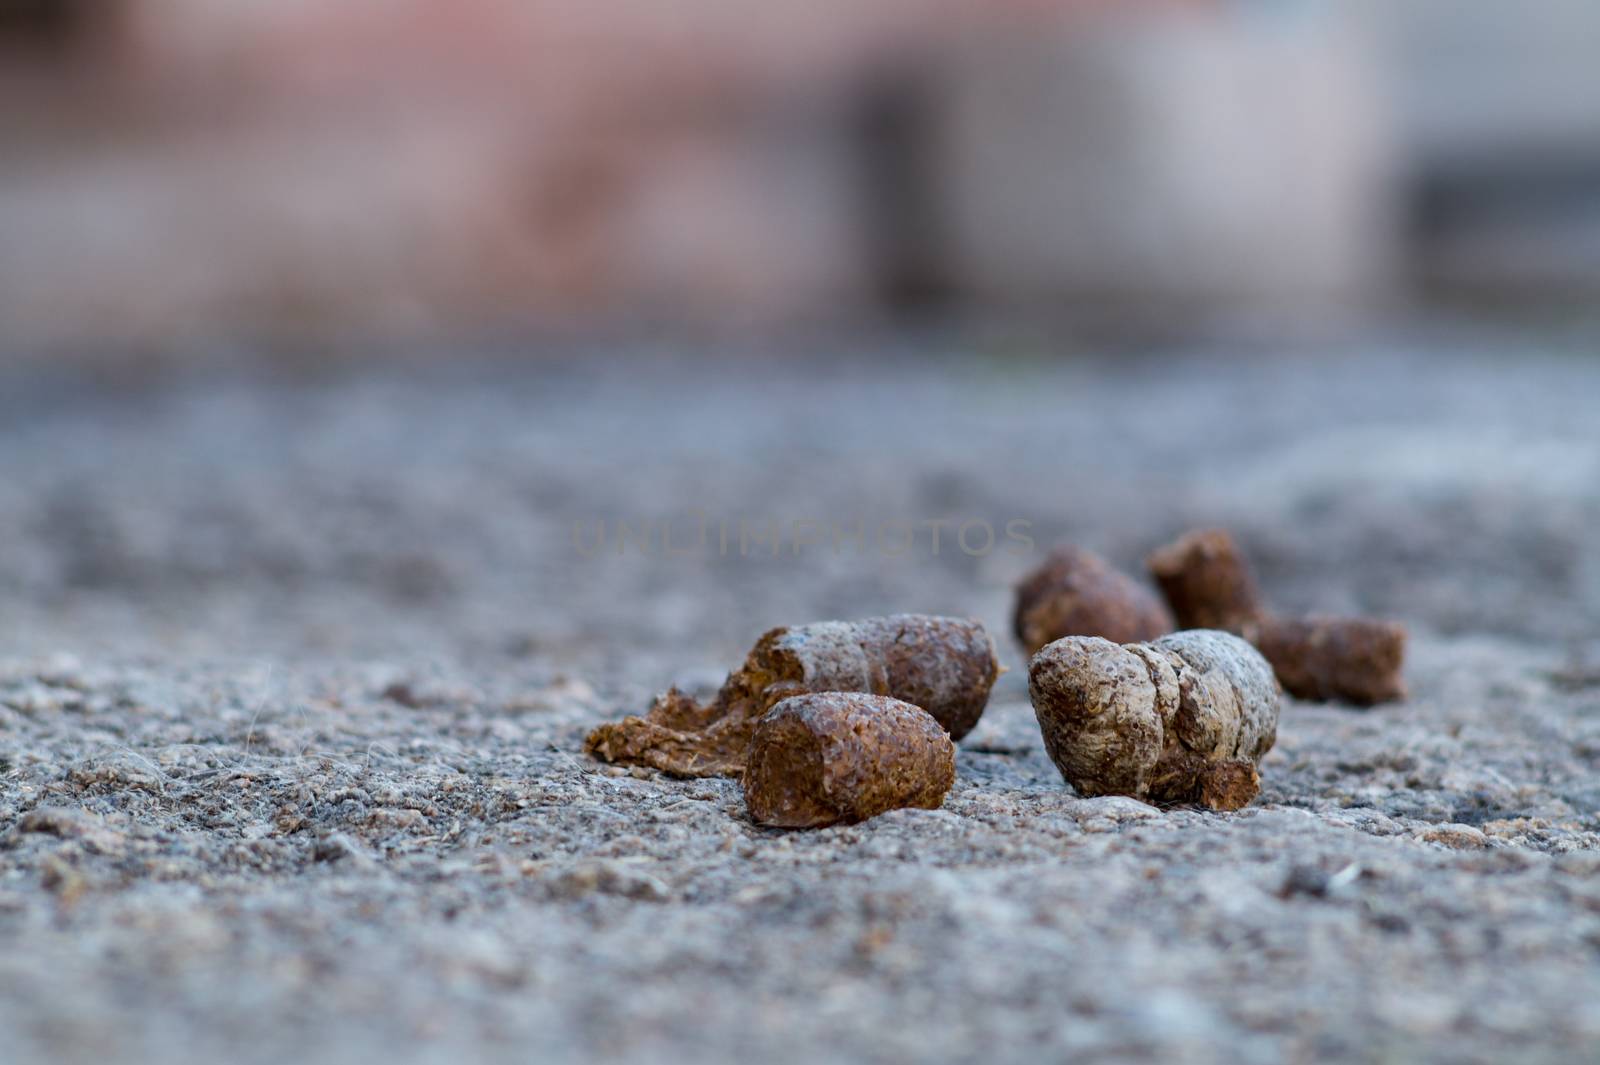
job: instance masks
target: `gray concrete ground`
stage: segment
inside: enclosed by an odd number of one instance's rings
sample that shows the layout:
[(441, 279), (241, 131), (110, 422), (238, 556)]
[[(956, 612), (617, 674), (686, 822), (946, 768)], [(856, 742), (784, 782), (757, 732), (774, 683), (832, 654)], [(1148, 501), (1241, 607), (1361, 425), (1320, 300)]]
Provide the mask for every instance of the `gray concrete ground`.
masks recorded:
[[(92, 386), (61, 376), (4, 379), (0, 410), (0, 1060), (34, 1061), (885, 1060), (1459, 1061), (1592, 1059), (1600, 1039), (1600, 361), (1505, 340), (1363, 345), (1359, 356), (1190, 355), (1115, 359), (896, 350), (876, 360), (724, 361), (641, 355), (605, 362), (371, 368), (294, 381), (234, 371)], [(1289, 703), (1257, 804), (1233, 816), (1075, 796), (1044, 757), (1006, 621), (1010, 583), (1056, 539), (1074, 538), (1126, 564), (1192, 523), (1225, 523), (1243, 538), (1278, 604), (1393, 614), (1413, 626), (1412, 700), (1368, 711)], [(769, 625), (906, 610), (975, 614), (996, 630), (1009, 665), (944, 806), (806, 834), (754, 828), (732, 781), (679, 781), (597, 765), (580, 752), (582, 732), (672, 682), (711, 686)]]

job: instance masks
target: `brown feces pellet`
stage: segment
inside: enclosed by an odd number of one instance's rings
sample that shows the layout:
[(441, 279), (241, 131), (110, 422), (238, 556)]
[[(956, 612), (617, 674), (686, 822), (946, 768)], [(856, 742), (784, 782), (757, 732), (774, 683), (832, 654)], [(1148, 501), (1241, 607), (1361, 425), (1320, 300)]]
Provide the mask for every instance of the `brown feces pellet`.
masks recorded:
[(1068, 637), (1050, 644), (1032, 658), (1028, 689), (1048, 752), (1066, 780), (1084, 796), (1115, 794), (1163, 802), (1198, 804), (1218, 811), (1244, 807), (1259, 792), (1258, 762), (1275, 742), (1280, 698), (1271, 668), (1254, 647), (1236, 636), (1212, 629), (1173, 633), (1151, 642), (1119, 645), (1098, 637)]
[(1148, 564), (1179, 625), (1188, 628), (1218, 628), (1239, 634), (1256, 645), (1271, 664), (1284, 690), (1294, 697), (1311, 700), (1339, 700), (1365, 706), (1406, 697), (1402, 674), (1407, 631), (1398, 623), (1372, 619), (1325, 616), (1288, 617), (1271, 612), (1262, 601), (1247, 561), (1231, 536), (1222, 529), (1192, 531), (1148, 557)]
[(1187, 532), (1175, 542), (1152, 553), (1147, 560), (1149, 570), (1160, 587), (1179, 627), (1183, 629), (1219, 629), (1243, 635), (1266, 612), (1251, 571), (1231, 534), (1218, 528)]
[(1117, 643), (1148, 641), (1173, 630), (1173, 617), (1152, 590), (1109, 564), (1097, 554), (1070, 544), (1053, 549), (1042, 564), (1018, 584), (1013, 623), (1015, 633), (1030, 655), (1052, 641), (1068, 635), (1097, 635)]
[(891, 696), (923, 708), (953, 739), (960, 739), (978, 722), (1000, 668), (992, 640), (978, 621), (925, 615), (895, 615), (851, 622), (833, 621), (773, 629), (761, 637), (740, 669), (730, 675), (713, 701), (704, 705), (674, 689), (658, 696), (647, 714), (600, 726), (586, 737), (585, 748), (606, 761), (647, 765), (681, 776), (737, 775), (743, 770), (754, 725), (774, 704), (792, 695), (825, 691), (856, 692)]
[(938, 808), (955, 779), (955, 747), (949, 735), (927, 712), (914, 705), (884, 696), (841, 691), (794, 696), (777, 703), (755, 726), (743, 779), (743, 791), (750, 814), (757, 823), (774, 827), (807, 828), (861, 821), (895, 808)]
[(1264, 656), (1271, 663), (1284, 689), (1295, 697), (1310, 700), (1344, 700), (1365, 706), (1404, 698), (1406, 693), (1402, 672), (1406, 640), (1406, 628), (1396, 623), (1370, 619), (1314, 616), (1291, 618), (1268, 616), (1257, 625), (1255, 641)]

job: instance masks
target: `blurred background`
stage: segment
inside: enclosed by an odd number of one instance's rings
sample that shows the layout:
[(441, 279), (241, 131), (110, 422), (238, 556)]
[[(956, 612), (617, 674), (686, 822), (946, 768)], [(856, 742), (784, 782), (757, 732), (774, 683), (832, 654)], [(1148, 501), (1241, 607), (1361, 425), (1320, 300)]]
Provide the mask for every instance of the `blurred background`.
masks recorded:
[(1588, 0), (1511, 5), (1420, 0), (832, 0), (755, 5), (728, 0), (453, 0), (235, 0), (0, 0), (0, 349), (14, 357), (112, 351), (172, 354), (243, 336), (267, 341), (382, 340), (637, 323), (767, 328), (933, 314), (1041, 313), (1141, 329), (1256, 320), (1325, 324), (1443, 305), (1577, 307), (1600, 290), (1600, 10)]
[[(755, 5), (741, 0), (231, 0), (0, 0), (0, 647), (472, 649), (580, 664), (598, 657), (641, 700), (686, 659), (725, 667), (772, 623), (906, 610), (983, 615), (1000, 631), (1025, 557), (932, 549), (933, 521), (1028, 522), (1038, 549), (1072, 538), (1137, 571), (1144, 553), (1192, 524), (1233, 527), (1283, 604), (1396, 615), (1427, 631), (1589, 641), (1600, 629), (1600, 443), (1594, 301), (1600, 287), (1600, 7), (1588, 0), (1512, 5), (1427, 0), (820, 0)], [(660, 532), (704, 519), (734, 529), (905, 521), (923, 530), (915, 551), (661, 552)], [(657, 551), (577, 551), (602, 526), (655, 534)]]

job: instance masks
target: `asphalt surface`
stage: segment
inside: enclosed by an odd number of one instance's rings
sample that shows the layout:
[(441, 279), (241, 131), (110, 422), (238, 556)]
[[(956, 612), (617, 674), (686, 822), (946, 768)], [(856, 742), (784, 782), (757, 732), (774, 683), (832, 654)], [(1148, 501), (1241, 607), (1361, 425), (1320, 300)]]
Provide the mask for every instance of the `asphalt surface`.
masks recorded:
[[(783, 360), (637, 352), (613, 358), (347, 366), (321, 374), (193, 369), (107, 382), (36, 370), (0, 378), (0, 1059), (17, 1062), (942, 1060), (1403, 1061), (1570, 1061), (1594, 1056), (1600, 1030), (1600, 359), (1506, 337), (1371, 343), (1318, 355), (1211, 350), (1142, 357), (861, 345)], [(1236, 815), (1076, 797), (1044, 755), (1008, 622), (1011, 584), (1056, 540), (1076, 540), (1136, 571), (1145, 552), (1196, 523), (1229, 526), (1256, 560), (1263, 589), (1282, 609), (1374, 612), (1411, 627), (1410, 700), (1370, 710), (1287, 702), (1258, 801)], [(940, 811), (899, 811), (858, 826), (790, 833), (754, 827), (733, 781), (684, 781), (600, 765), (581, 753), (582, 733), (673, 683), (710, 688), (771, 625), (904, 611), (975, 615), (995, 632), (1009, 672), (958, 757), (958, 782)]]

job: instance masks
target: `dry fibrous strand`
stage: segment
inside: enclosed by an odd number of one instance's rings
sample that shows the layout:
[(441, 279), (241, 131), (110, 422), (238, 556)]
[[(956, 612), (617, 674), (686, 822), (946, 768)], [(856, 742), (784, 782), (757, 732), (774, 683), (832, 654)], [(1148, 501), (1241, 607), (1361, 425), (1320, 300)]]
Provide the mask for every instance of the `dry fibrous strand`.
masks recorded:
[(1257, 625), (1255, 643), (1273, 667), (1284, 689), (1298, 698), (1313, 700), (1341, 700), (1368, 705), (1405, 698), (1406, 692), (1402, 675), (1407, 630), (1398, 623), (1372, 619), (1314, 616), (1295, 618), (1268, 616)]
[(978, 621), (926, 615), (898, 615), (851, 621), (831, 621), (773, 629), (760, 638), (740, 669), (731, 673), (713, 701), (702, 704), (673, 688), (656, 699), (647, 714), (600, 726), (587, 736), (585, 748), (606, 761), (650, 766), (681, 776), (737, 775), (743, 771), (755, 723), (778, 702), (793, 695), (833, 691), (887, 695), (922, 708), (954, 739), (960, 739), (978, 722), (1000, 668), (992, 640)]
[(955, 746), (948, 733), (922, 708), (887, 696), (842, 692), (828, 692), (790, 697), (779, 702), (755, 725), (742, 785), (749, 813), (756, 822), (773, 827), (808, 828), (865, 820), (889, 810), (903, 807), (938, 808), (955, 780)]
[(1147, 641), (1174, 630), (1173, 617), (1152, 590), (1090, 551), (1068, 544), (1053, 549), (1043, 563), (1018, 583), (1013, 625), (1016, 636), (1031, 655), (1050, 642), (1068, 635), (1099, 636), (1118, 643)]
[(1116, 794), (1163, 802), (1198, 804), (1218, 811), (1244, 807), (1259, 791), (1258, 762), (1275, 742), (1280, 698), (1271, 667), (1254, 647), (1239, 637), (1213, 629), (1176, 632), (1148, 643), (1117, 644), (1099, 637), (1067, 637), (1048, 645), (1032, 658), (1028, 688), (1048, 753), (1066, 780), (1085, 796)]
[(1217, 628), (1238, 634), (1255, 643), (1273, 667), (1284, 690), (1295, 697), (1310, 700), (1339, 700), (1364, 705), (1404, 698), (1406, 693), (1402, 675), (1406, 638), (1404, 626), (1391, 621), (1316, 615), (1301, 617), (1283, 616), (1270, 611), (1262, 600), (1248, 562), (1230, 534), (1221, 529), (1194, 530), (1149, 556), (1148, 566), (1164, 594), (1178, 624), (1186, 628)]

